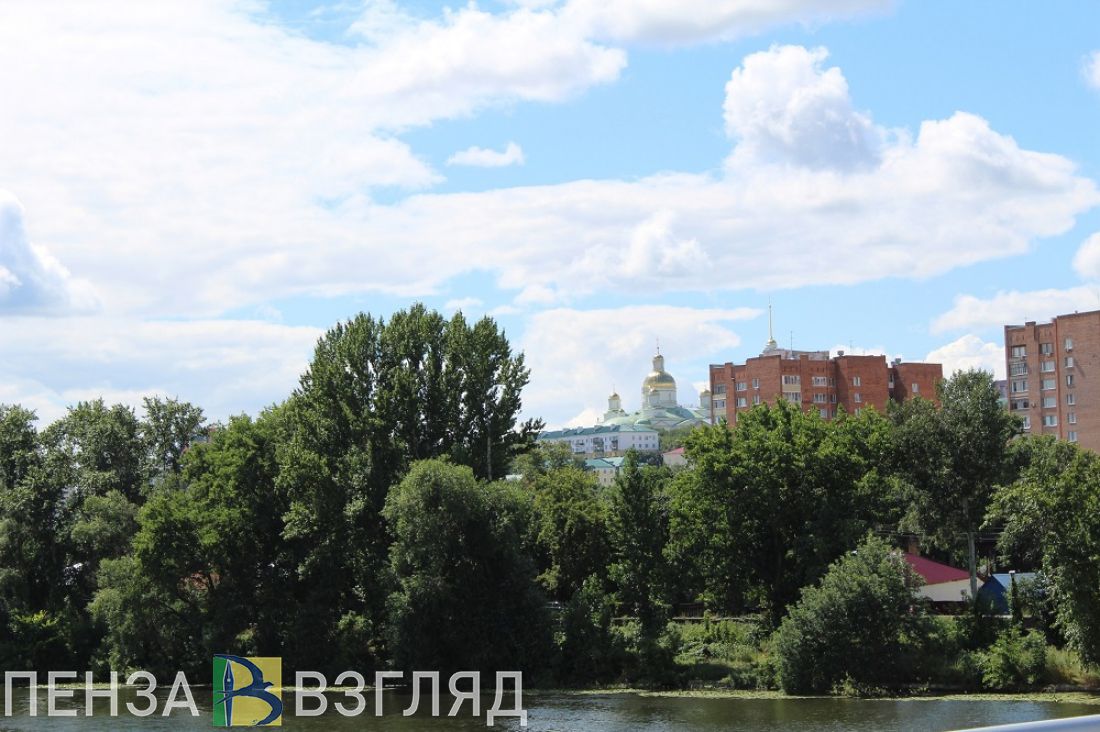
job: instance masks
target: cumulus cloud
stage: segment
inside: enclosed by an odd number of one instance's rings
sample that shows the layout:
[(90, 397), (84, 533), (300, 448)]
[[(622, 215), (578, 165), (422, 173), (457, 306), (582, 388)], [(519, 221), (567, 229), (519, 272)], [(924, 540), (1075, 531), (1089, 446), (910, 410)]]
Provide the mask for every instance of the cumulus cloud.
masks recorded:
[(96, 298), (90, 285), (85, 281), (74, 279), (61, 263), (45, 248), (32, 243), (27, 236), (23, 209), (14, 196), (0, 188), (0, 314), (41, 312), (67, 313), (91, 310), (96, 306)]
[[(675, 45), (726, 40), (747, 36), (771, 27), (790, 23), (813, 24), (889, 9), (893, 4), (892, 0), (734, 0), (568, 0), (564, 7), (563, 17), (588, 29), (594, 35), (621, 41)], [(518, 0), (528, 5), (533, 0)]]
[(678, 381), (680, 403), (695, 404), (699, 399), (692, 383), (709, 379), (708, 360), (732, 359), (731, 351), (741, 343), (731, 324), (759, 317), (762, 311), (753, 308), (711, 309), (651, 305), (589, 310), (558, 308), (539, 312), (530, 318), (520, 344), (531, 370), (531, 382), (523, 397), (525, 413), (543, 416), (550, 426), (581, 423), (604, 413), (612, 387), (622, 395), (624, 407), (631, 411), (640, 408), (640, 383), (649, 370), (658, 338), (666, 361), (666, 368)]
[(974, 330), (1011, 324), (1019, 324), (1029, 321), (1045, 322), (1055, 316), (1083, 310), (1092, 310), (1100, 307), (1100, 287), (1081, 286), (1062, 290), (1056, 288), (1028, 291), (1001, 291), (992, 297), (983, 299), (970, 295), (957, 296), (951, 309), (934, 320), (931, 327), (933, 333), (967, 329)]
[(509, 142), (504, 150), (500, 151), (473, 146), (467, 149), (453, 154), (447, 161), (447, 165), (460, 165), (478, 167), (505, 167), (515, 165), (523, 165), (525, 161), (524, 154), (521, 147), (514, 142)]
[(742, 165), (763, 162), (791, 163), (816, 168), (835, 168), (844, 170), (869, 167), (877, 163), (887, 134), (874, 125), (869, 116), (854, 109), (846, 80), (838, 67), (822, 68), (829, 51), (823, 48), (809, 49), (799, 46), (776, 46), (767, 51), (751, 54), (733, 72), (727, 85), (724, 112), (727, 132), (740, 140), (732, 163)]
[(1094, 280), (1100, 280), (1100, 231), (1086, 239), (1078, 250), (1073, 261), (1073, 266), (1078, 275), (1085, 279)]
[(925, 362), (942, 363), (945, 377), (957, 372), (972, 369), (981, 369), (991, 372), (996, 379), (1005, 379), (1005, 360), (1003, 344), (987, 342), (972, 334), (967, 334), (952, 342), (933, 350), (926, 356)]
[(1100, 50), (1091, 53), (1087, 58), (1085, 62), (1084, 69), (1085, 78), (1087, 83), (1094, 88), (1100, 90)]
[(11, 317), (4, 320), (0, 338), (0, 403), (16, 402), (36, 410), (45, 423), (63, 415), (67, 406), (99, 396), (140, 408), (142, 396), (166, 395), (196, 402), (214, 419), (242, 412), (254, 413), (291, 393), (311, 357), (320, 329), (252, 321), (210, 320), (188, 321), (145, 321), (126, 318), (84, 317), (59, 318)]

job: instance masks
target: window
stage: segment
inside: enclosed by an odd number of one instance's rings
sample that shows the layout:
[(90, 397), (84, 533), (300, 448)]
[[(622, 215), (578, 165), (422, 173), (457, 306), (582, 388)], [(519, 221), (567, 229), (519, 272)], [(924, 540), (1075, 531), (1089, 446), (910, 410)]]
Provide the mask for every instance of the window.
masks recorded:
[(1027, 392), (1027, 380), (1013, 380), (1011, 383), (1011, 393), (1018, 393)]
[(812, 376), (812, 386), (817, 387), (823, 387), (827, 386), (827, 378), (823, 376)]
[(727, 392), (727, 384), (719, 384), (715, 386), (714, 395), (725, 395)]
[(1066, 383), (1067, 387), (1072, 387), (1075, 385), (1074, 382), (1074, 375), (1069, 373), (1066, 377)]
[(755, 394), (753, 397), (753, 404), (758, 406), (761, 402), (761, 398), (759, 394)]
[(1055, 365), (1054, 361), (1042, 361), (1041, 364), (1041, 372), (1046, 373), (1050, 373), (1055, 371)]
[(800, 403), (802, 399), (800, 392), (784, 392), (783, 395), (786, 400), (793, 403)]
[(1043, 408), (1056, 408), (1056, 398), (1052, 396), (1044, 397), (1043, 396), (1042, 403)]
[(859, 376), (855, 376), (853, 377), (852, 378), (852, 386), (857, 387), (861, 386), (861, 377)]
[(1051, 355), (1053, 352), (1053, 343), (1040, 343), (1040, 353), (1043, 355)]
[(861, 414), (863, 408), (862, 407), (858, 407), (854, 409), (854, 414), (857, 416)]
[(1071, 356), (1066, 356), (1064, 362), (1066, 368), (1074, 368), (1074, 358)]
[(1050, 390), (1056, 388), (1055, 379), (1043, 379), (1041, 383), (1041, 390)]
[(1069, 351), (1073, 349), (1073, 342), (1072, 338), (1067, 337), (1064, 342), (1064, 350)]
[(1010, 376), (1023, 376), (1028, 373), (1027, 364), (1026, 362), (1015, 362), (1010, 365)]
[(820, 415), (823, 419), (830, 419), (830, 410), (827, 408), (822, 408), (818, 410)]
[(747, 383), (742, 381), (736, 383), (736, 391), (740, 392), (741, 391), (747, 391)]
[(853, 401), (856, 403), (861, 403), (861, 393), (857, 392), (855, 392), (853, 397)]
[(837, 403), (837, 394), (833, 393), (830, 396), (830, 400), (833, 404)]
[(714, 400), (714, 410), (724, 410), (726, 407), (726, 399), (721, 399), (719, 400)]
[(888, 389), (893, 390), (895, 386), (895, 382), (893, 378), (891, 377), (888, 382)]
[(760, 387), (760, 383), (759, 378), (753, 378), (752, 381), (752, 385), (753, 389), (759, 389)]
[(1054, 427), (1058, 425), (1058, 419), (1056, 415), (1043, 415), (1043, 425), (1046, 427)]
[(828, 380), (828, 386), (833, 387), (835, 387), (835, 378), (833, 377), (829, 377)]
[(1072, 412), (1067, 414), (1067, 420), (1068, 424), (1077, 424), (1077, 419), (1075, 413)]
[(1067, 405), (1072, 406), (1076, 404), (1075, 393), (1067, 393), (1066, 397), (1066, 401)]
[(911, 389), (913, 394), (919, 394), (919, 384), (915, 382), (911, 384)]
[(1069, 442), (1078, 442), (1078, 435), (1076, 431), (1068, 431), (1068, 438)]
[(813, 402), (820, 404), (827, 403), (828, 394), (823, 393), (814, 393), (813, 396)]
[(782, 379), (782, 383), (786, 385), (800, 385), (800, 375), (791, 375), (783, 375)]
[(1016, 399), (1010, 401), (1010, 408), (1013, 410), (1025, 410), (1029, 408), (1029, 400), (1025, 399)]
[(1026, 346), (1020, 345), (1016, 346), (1011, 346), (1011, 358), (1024, 358), (1026, 355)]
[(744, 397), (737, 397), (736, 402), (736, 407), (741, 408), (747, 407), (747, 399)]
[(1031, 427), (1030, 418), (1029, 416), (1023, 416), (1022, 421), (1023, 422), (1022, 427), (1025, 430), (1030, 430)]

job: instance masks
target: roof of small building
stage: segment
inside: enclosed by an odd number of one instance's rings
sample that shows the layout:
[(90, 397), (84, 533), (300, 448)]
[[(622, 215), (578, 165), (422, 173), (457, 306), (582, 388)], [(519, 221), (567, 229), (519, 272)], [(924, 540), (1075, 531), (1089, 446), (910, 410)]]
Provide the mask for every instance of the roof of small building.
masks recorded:
[(926, 584), (931, 585), (968, 579), (970, 575), (967, 571), (917, 555), (905, 552), (904, 558), (924, 580)]
[(678, 447), (664, 452), (663, 455), (682, 455), (686, 452), (684, 447)]
[(593, 458), (585, 460), (585, 465), (586, 469), (594, 470), (599, 469), (619, 469), (622, 465), (624, 458), (620, 457), (611, 457), (609, 458)]

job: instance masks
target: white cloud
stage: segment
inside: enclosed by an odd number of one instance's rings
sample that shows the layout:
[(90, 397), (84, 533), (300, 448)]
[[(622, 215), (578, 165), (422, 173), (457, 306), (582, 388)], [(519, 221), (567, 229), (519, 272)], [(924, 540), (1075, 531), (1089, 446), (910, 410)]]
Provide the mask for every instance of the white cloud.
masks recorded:
[(852, 104), (847, 83), (838, 67), (822, 68), (828, 53), (825, 48), (809, 49), (799, 46), (774, 46), (769, 51), (750, 54), (733, 73), (727, 85), (724, 112), (727, 132), (740, 139), (733, 162), (741, 165), (764, 162), (791, 163), (816, 168), (835, 168), (844, 170), (869, 167), (877, 163), (887, 134), (873, 124), (868, 115), (856, 111)]
[(1100, 231), (1086, 239), (1078, 250), (1073, 261), (1074, 270), (1084, 279), (1093, 280), (1100, 280)]
[(1100, 90), (1100, 50), (1092, 52), (1087, 58), (1084, 67), (1084, 72), (1087, 83), (1094, 88)]
[(524, 154), (521, 147), (514, 142), (509, 142), (503, 152), (474, 146), (454, 154), (447, 160), (447, 165), (459, 165), (479, 167), (505, 167), (515, 165), (523, 165), (525, 161)]
[(589, 28), (594, 35), (618, 40), (673, 45), (728, 40), (753, 34), (770, 27), (792, 23), (808, 25), (889, 9), (894, 3), (890, 0), (568, 0), (563, 11), (564, 17)]
[(952, 342), (938, 348), (929, 353), (925, 359), (926, 363), (942, 363), (944, 375), (949, 376), (956, 371), (964, 371), (970, 369), (981, 369), (991, 372), (996, 379), (1005, 379), (1005, 361), (1003, 344), (987, 342), (972, 334), (967, 334)]
[(483, 305), (483, 301), (475, 297), (463, 297), (449, 300), (443, 305), (443, 309), (450, 312), (459, 311), (469, 311), (475, 309), (480, 309)]
[(146, 321), (97, 317), (46, 318), (6, 317), (0, 330), (0, 403), (18, 402), (37, 410), (44, 423), (63, 415), (67, 405), (102, 395), (140, 408), (142, 396), (158, 394), (194, 401), (215, 419), (244, 411), (254, 414), (267, 405), (287, 397), (297, 385), (298, 378), (306, 366), (321, 330), (305, 327), (294, 327), (258, 321)]
[(89, 283), (79, 280), (74, 280), (66, 269), (48, 250), (29, 241), (26, 231), (23, 210), (17, 200), (7, 192), (0, 188), (0, 315), (14, 313), (67, 313), (91, 310), (96, 307), (96, 297)]
[(729, 359), (731, 350), (740, 345), (740, 338), (729, 324), (758, 317), (762, 312), (752, 308), (708, 309), (652, 305), (581, 311), (567, 308), (552, 309), (535, 314), (529, 320), (520, 344), (532, 373), (531, 382), (524, 394), (524, 412), (544, 417), (550, 426), (578, 423), (604, 413), (612, 387), (623, 396), (623, 406), (630, 411), (640, 408), (640, 383), (650, 369), (657, 338), (666, 359), (666, 369), (678, 379), (680, 403), (695, 404), (699, 399), (693, 383), (709, 378), (708, 359)]
[(1083, 310), (1093, 310), (1100, 307), (1100, 287), (1080, 286), (1066, 289), (1048, 289), (1028, 291), (1001, 291), (991, 298), (984, 299), (969, 295), (956, 296), (952, 309), (936, 318), (932, 323), (931, 329), (934, 334), (957, 330), (973, 330), (1034, 321), (1039, 322), (1048, 321), (1055, 316)]

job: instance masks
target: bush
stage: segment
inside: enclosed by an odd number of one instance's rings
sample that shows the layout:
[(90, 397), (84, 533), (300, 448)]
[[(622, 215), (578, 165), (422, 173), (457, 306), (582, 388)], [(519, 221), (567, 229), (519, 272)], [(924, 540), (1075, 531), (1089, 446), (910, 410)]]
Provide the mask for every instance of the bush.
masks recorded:
[(912, 679), (905, 677), (920, 656), (929, 634), (929, 621), (915, 593), (920, 580), (900, 555), (882, 540), (870, 536), (856, 551), (834, 563), (817, 586), (805, 588), (799, 601), (791, 607), (775, 635), (779, 682), (787, 693), (824, 693), (843, 685), (853, 689), (878, 689)]
[(556, 636), (559, 653), (558, 675), (560, 680), (569, 683), (586, 683), (612, 680), (620, 676), (625, 665), (625, 653), (619, 638), (612, 632), (613, 598), (603, 591), (599, 579), (594, 575), (588, 577), (563, 609), (559, 631)]
[(1001, 634), (988, 650), (976, 654), (981, 671), (983, 684), (988, 688), (994, 690), (1010, 690), (1037, 685), (1043, 676), (1046, 665), (1047, 655), (1046, 641), (1042, 633), (1033, 630), (1023, 635), (1015, 626)]

